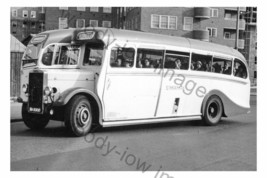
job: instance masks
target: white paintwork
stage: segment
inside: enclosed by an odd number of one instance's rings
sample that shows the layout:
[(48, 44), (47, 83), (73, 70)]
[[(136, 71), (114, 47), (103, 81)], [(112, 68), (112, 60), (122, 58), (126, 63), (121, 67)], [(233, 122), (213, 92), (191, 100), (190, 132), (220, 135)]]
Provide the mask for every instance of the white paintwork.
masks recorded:
[[(125, 32), (123, 38), (115, 37), (104, 51), (103, 62), (101, 67), (88, 67), (82, 65), (84, 50), (84, 46), (82, 46), (78, 64), (74, 66), (61, 66), (45, 66), (39, 63), (39, 68), (48, 74), (48, 86), (57, 88), (59, 93), (74, 87), (81, 87), (92, 91), (98, 96), (102, 106), (102, 112), (103, 118), (100, 118), (100, 123), (104, 126), (126, 125), (142, 123), (149, 123), (171, 121), (189, 119), (200, 119), (201, 112), (200, 108), (204, 97), (197, 96), (196, 91), (198, 87), (202, 86), (206, 89), (206, 93), (212, 90), (219, 90), (239, 106), (249, 108), (249, 97), (250, 85), (249, 78), (243, 79), (220, 74), (187, 70), (175, 70), (175, 74), (170, 81), (171, 74), (165, 76), (166, 69), (159, 73), (153, 69), (135, 68), (136, 56), (133, 68), (114, 68), (110, 67), (110, 52), (113, 47), (130, 47), (135, 48), (135, 54), (138, 48), (175, 50), (185, 52), (196, 52), (206, 54), (223, 56), (228, 58), (241, 57), (235, 51), (231, 57), (231, 50), (225, 47), (223, 50), (227, 49), (227, 54), (220, 53), (220, 48), (217, 44), (215, 52), (202, 45), (199, 49), (192, 49), (188, 47), (190, 43), (194, 42), (194, 48), (201, 42), (189, 40), (190, 42), (184, 39), (180, 42), (183, 46), (166, 45), (169, 40), (172, 45), (176, 42), (169, 37), (165, 41), (161, 40), (161, 44), (157, 43), (146, 42), (144, 37), (139, 43), (137, 38), (129, 41)], [(186, 95), (183, 91), (188, 91), (186, 84), (190, 80), (197, 84), (190, 94)], [(174, 82), (177, 75), (183, 75), (185, 78), (183, 85), (178, 87)], [(175, 98), (179, 98), (179, 104), (177, 113), (173, 112)], [(28, 71), (24, 70), (24, 74), (22, 78), (22, 84), (27, 81)], [(40, 60), (42, 55), (39, 55), (39, 62)], [(152, 41), (152, 37), (148, 40)]]

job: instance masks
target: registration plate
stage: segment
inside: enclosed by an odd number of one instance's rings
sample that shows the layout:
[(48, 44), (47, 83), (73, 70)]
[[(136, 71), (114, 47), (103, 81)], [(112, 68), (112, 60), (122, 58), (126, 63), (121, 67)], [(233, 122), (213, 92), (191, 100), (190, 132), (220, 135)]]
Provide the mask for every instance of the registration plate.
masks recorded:
[(29, 107), (29, 112), (35, 112), (40, 113), (41, 112), (41, 108), (37, 108)]

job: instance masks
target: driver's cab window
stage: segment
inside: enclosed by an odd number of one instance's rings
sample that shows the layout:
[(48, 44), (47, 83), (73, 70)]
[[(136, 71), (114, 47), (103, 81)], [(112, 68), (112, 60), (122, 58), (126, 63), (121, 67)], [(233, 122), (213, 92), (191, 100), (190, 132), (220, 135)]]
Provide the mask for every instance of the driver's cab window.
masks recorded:
[(57, 46), (55, 54), (55, 60), (54, 64), (57, 65), (76, 65), (78, 62), (79, 55), (80, 49), (78, 47), (68, 46)]
[(47, 47), (44, 52), (42, 58), (42, 63), (45, 65), (52, 65), (52, 61), (54, 52), (55, 45), (51, 45)]
[(101, 44), (92, 44), (88, 43), (85, 47), (85, 51), (83, 65), (86, 66), (101, 66), (102, 64), (103, 57), (104, 53), (104, 46)]
[(53, 45), (55, 44), (48, 46), (45, 50), (42, 57), (42, 62), (43, 64), (48, 66), (53, 65), (77, 65), (78, 63), (79, 56), (80, 52), (80, 48), (79, 46), (63, 45)]

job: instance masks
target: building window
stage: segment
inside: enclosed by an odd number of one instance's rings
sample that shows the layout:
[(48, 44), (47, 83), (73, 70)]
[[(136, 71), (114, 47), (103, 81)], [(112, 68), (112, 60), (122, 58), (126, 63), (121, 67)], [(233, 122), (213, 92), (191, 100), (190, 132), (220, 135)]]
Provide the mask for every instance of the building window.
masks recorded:
[(84, 28), (85, 26), (85, 19), (77, 19), (76, 22), (76, 28)]
[(210, 16), (213, 17), (218, 17), (218, 9), (215, 9), (211, 8), (210, 11)]
[(137, 31), (138, 27), (138, 17), (135, 17), (135, 27), (134, 27)]
[(212, 37), (217, 37), (217, 28), (208, 27), (206, 28), (209, 32), (209, 36)]
[(169, 29), (176, 29), (177, 27), (177, 17), (175, 16), (169, 16)]
[(193, 18), (191, 17), (184, 17), (184, 30), (188, 31), (192, 31), (193, 29)]
[(11, 23), (13, 28), (16, 28), (17, 26), (17, 21), (12, 21), (12, 23)]
[(111, 28), (111, 21), (103, 21), (102, 23), (102, 27)]
[(23, 14), (22, 14), (24, 18), (28, 18), (28, 11), (27, 10), (23, 10)]
[(237, 18), (237, 12), (233, 10), (225, 10), (225, 13), (224, 18), (227, 20), (236, 20)]
[(14, 9), (12, 11), (12, 17), (17, 17), (17, 11), (18, 10)]
[(59, 10), (68, 10), (68, 7), (59, 7)]
[(162, 14), (160, 22), (160, 28), (167, 29), (168, 27), (168, 16), (163, 16)]
[(111, 13), (112, 11), (112, 7), (103, 7), (103, 12), (106, 13)]
[(225, 32), (224, 35), (224, 39), (231, 39), (231, 33), (229, 32)]
[(36, 11), (31, 11), (31, 18), (36, 18)]
[(160, 16), (158, 15), (152, 15), (151, 24), (151, 28), (159, 28)]
[(98, 12), (98, 7), (90, 7), (90, 11), (93, 12)]
[(36, 23), (35, 22), (31, 22), (31, 28), (36, 28)]
[(26, 28), (27, 24), (27, 22), (25, 20), (22, 24), (22, 28)]
[(135, 29), (134, 28), (134, 19), (132, 19), (131, 22), (131, 30)]
[(255, 59), (254, 64), (257, 64), (257, 56), (255, 56)]
[(63, 29), (68, 27), (68, 18), (61, 18), (60, 16), (59, 21), (59, 29)]
[(224, 29), (224, 34), (223, 32), (224, 36), (224, 39), (235, 39), (236, 35), (236, 31), (233, 29)]
[(86, 8), (84, 7), (77, 7), (77, 11), (86, 11)]
[(89, 23), (90, 27), (98, 27), (98, 20), (90, 20), (90, 25)]
[(151, 28), (169, 29), (176, 29), (177, 27), (177, 17), (175, 16), (159, 15), (152, 14), (151, 17)]

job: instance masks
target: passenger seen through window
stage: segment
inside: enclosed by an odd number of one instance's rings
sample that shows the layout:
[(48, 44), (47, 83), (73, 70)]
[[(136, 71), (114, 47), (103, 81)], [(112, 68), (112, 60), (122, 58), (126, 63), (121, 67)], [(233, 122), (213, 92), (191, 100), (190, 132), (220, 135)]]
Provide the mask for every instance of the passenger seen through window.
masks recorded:
[(163, 51), (163, 50), (145, 49), (139, 48), (137, 51), (137, 62), (136, 67), (139, 68), (160, 68), (162, 67)]
[(129, 68), (133, 67), (134, 62), (134, 58), (135, 52), (134, 48), (113, 48), (111, 52), (111, 56), (110, 63), (111, 67), (119, 67), (124, 68), (122, 67)]

